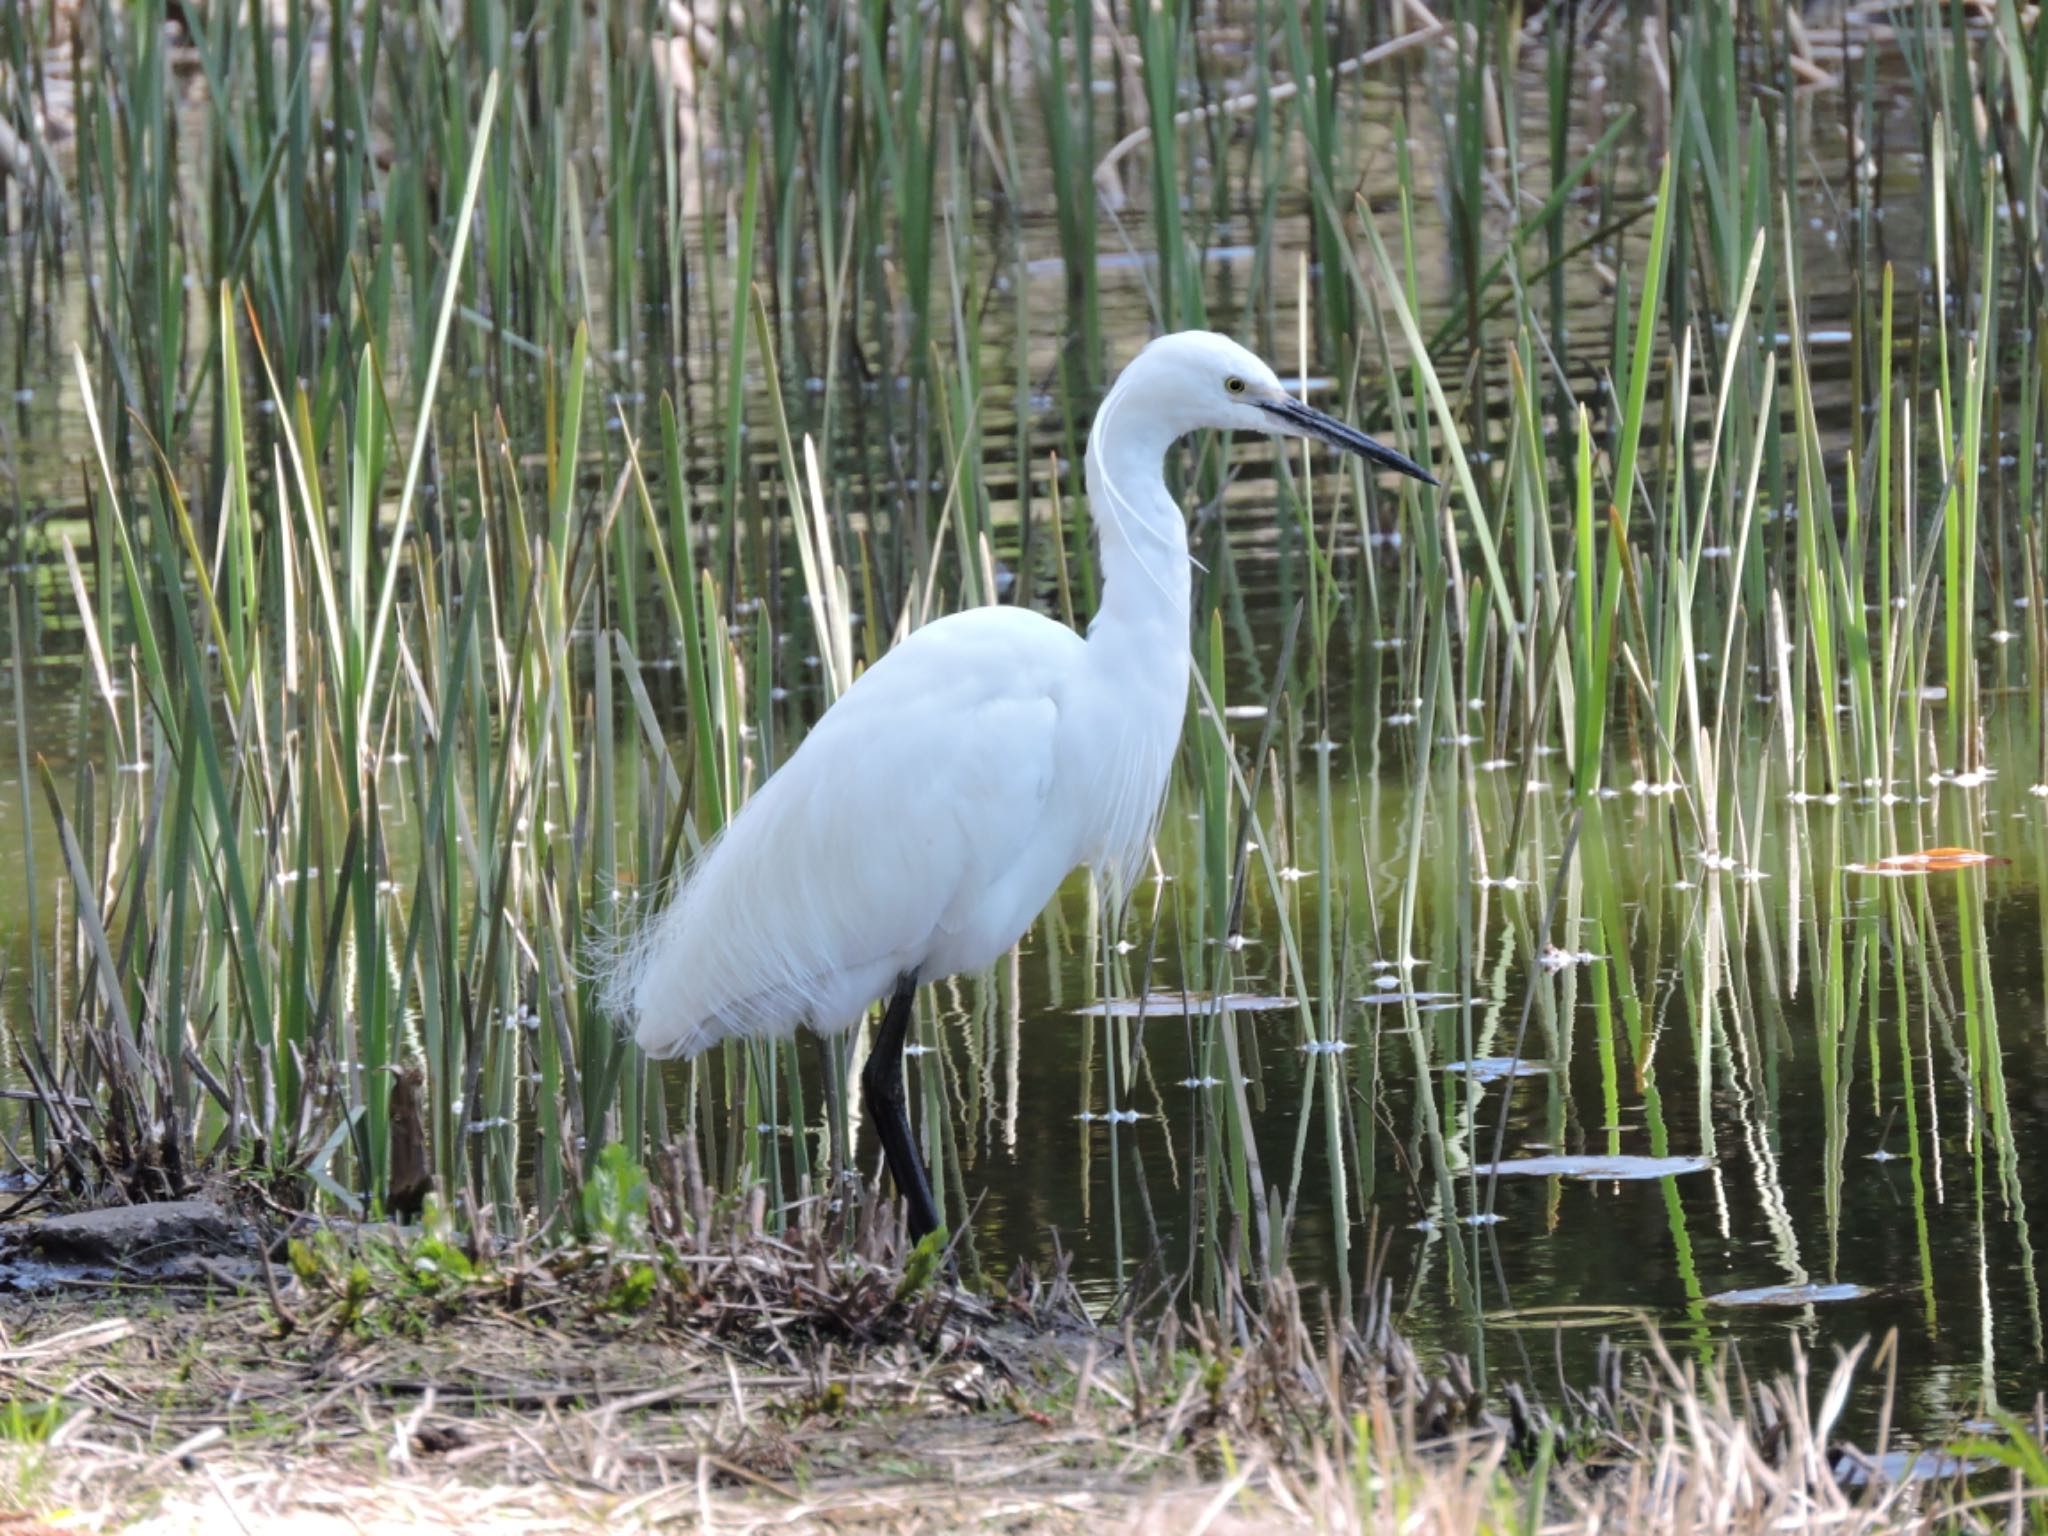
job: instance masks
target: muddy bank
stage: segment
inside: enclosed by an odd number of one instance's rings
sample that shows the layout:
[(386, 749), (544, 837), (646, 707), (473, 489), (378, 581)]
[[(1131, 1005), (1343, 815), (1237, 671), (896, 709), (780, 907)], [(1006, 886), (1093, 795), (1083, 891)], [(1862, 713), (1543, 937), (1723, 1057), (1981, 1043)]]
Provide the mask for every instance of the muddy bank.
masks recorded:
[(212, 1200), (190, 1199), (102, 1208), (0, 1223), (0, 1291), (39, 1293), (115, 1281), (170, 1286), (216, 1282), (237, 1288), (255, 1277), (261, 1250), (256, 1225)]

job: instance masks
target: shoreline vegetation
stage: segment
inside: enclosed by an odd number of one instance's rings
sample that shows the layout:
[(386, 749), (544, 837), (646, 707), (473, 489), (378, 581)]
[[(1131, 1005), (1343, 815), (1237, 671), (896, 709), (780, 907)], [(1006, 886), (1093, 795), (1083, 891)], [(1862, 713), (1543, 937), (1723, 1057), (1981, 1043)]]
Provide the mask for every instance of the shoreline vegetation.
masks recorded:
[[(1357, 1318), (1330, 1317), (1328, 1295), (1280, 1278), (1224, 1316), (1181, 1313), (1160, 1295), (1095, 1319), (1061, 1271), (1019, 1270), (978, 1292), (949, 1280), (936, 1243), (905, 1254), (884, 1208), (863, 1197), (832, 1217), (811, 1201), (764, 1228), (760, 1205), (651, 1239), (635, 1184), (598, 1241), (543, 1251), (465, 1252), (437, 1209), (420, 1226), (323, 1227), (220, 1189), (127, 1261), (67, 1238), (76, 1267), (39, 1292), (0, 1297), (0, 1530), (392, 1532), (432, 1525), (452, 1531), (1008, 1531), (1536, 1533), (2025, 1532), (2047, 1529), (2040, 1423), (2005, 1422), (1954, 1448), (1854, 1444), (1834, 1432), (1851, 1390), (1875, 1380), (1888, 1395), (1889, 1345), (1752, 1379), (1733, 1353), (1708, 1375), (1649, 1343), (1604, 1349), (1597, 1380), (1481, 1391), (1462, 1358), (1426, 1365), (1398, 1334), (1389, 1287), (1373, 1285)], [(174, 1284), (161, 1266), (200, 1261)], [(657, 1195), (654, 1227), (676, 1223)]]
[[(2039, 1281), (2026, 1204), (2041, 1138), (2016, 1053), (2038, 1049), (2040, 977), (1993, 953), (1993, 908), (2033, 943), (2048, 852), (2048, 23), (2016, 0), (1781, 5), (1350, 0), (701, 3), (16, 0), (0, 6), (0, 449), (7, 925), (0, 965), (0, 1335), (0, 1530), (754, 1529), (1513, 1532), (2048, 1532)], [(1079, 1127), (1081, 1212), (1124, 1299), (1085, 1306), (1061, 1269), (1003, 1272), (991, 1241), (905, 1253), (866, 1195), (848, 1088), (863, 1042), (749, 1043), (666, 1069), (643, 1061), (592, 997), (588, 956), (720, 828), (856, 671), (936, 612), (1002, 600), (1085, 621), (1097, 591), (1078, 452), (1105, 379), (1145, 334), (1224, 325), (1445, 480), (1441, 492), (1199, 446), (1176, 465), (1200, 546), (1190, 717), (1147, 900), (1123, 915), (1072, 889), (1028, 944), (1034, 1001), (1080, 1044), (1054, 1115)], [(1502, 1243), (1585, 1240), (1548, 1224), (1587, 1157), (1632, 1168), (1685, 1349), (1628, 1343), (1541, 1382), (1409, 1347), (1371, 1235), (1386, 1209), (1428, 1245), (1412, 1289), (1482, 1341)], [(1752, 1371), (1708, 1314), (1707, 1226), (1677, 1184), (1727, 1165), (1715, 1240), (1833, 1290), (1844, 1228), (1881, 1175), (1900, 1335)], [(1023, 959), (918, 1005), (913, 1103), (945, 1218), (972, 1237), (979, 1159), (1018, 1129)], [(1939, 1446), (1896, 1434), (1905, 1330), (1931, 1330), (1953, 1266), (1982, 1315), (1948, 1303), (1942, 1434), (1972, 1392), (1984, 1418)], [(198, 1232), (51, 1268), (51, 1219), (151, 1209)], [(1551, 1204), (1518, 1228), (1494, 1207), (1511, 1160)], [(1813, 1115), (1825, 1154), (1782, 1166), (1791, 1114)], [(1882, 1433), (1857, 1447), (1839, 1429), (1852, 1397)], [(1234, 543), (1232, 497), (1264, 519)]]

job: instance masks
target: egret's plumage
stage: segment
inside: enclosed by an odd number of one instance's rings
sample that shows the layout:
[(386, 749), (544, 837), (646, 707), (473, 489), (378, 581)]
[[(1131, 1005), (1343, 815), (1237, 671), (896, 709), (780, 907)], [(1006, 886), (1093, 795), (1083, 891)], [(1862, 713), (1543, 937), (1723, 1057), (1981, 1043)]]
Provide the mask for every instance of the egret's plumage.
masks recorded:
[[(652, 1056), (691, 1056), (727, 1037), (780, 1035), (803, 1023), (826, 1035), (849, 1028), (872, 1002), (894, 990), (904, 1008), (915, 984), (987, 966), (1018, 940), (1072, 869), (1087, 863), (1115, 896), (1129, 890), (1147, 856), (1184, 715), (1189, 667), (1190, 566), (1183, 515), (1164, 484), (1163, 459), (1173, 440), (1202, 427), (1317, 436), (1427, 480), (1420, 468), (1287, 396), (1267, 365), (1224, 336), (1192, 331), (1155, 340), (1125, 370), (1103, 403), (1090, 434), (1085, 473), (1101, 549), (1102, 603), (1086, 637), (1024, 608), (990, 607), (953, 614), (914, 631), (846, 691), (694, 865), (671, 902), (608, 977), (608, 998)], [(908, 1171), (885, 1139), (900, 1186)]]
[(1004, 929), (1014, 904), (1024, 903), (1026, 923), (1073, 865), (1074, 809), (1050, 806), (1058, 764), (1063, 681), (1074, 675), (1085, 642), (1066, 628), (1020, 608), (982, 608), (930, 623), (882, 658), (832, 707), (701, 858), (650, 934), (633, 998), (641, 1044), (654, 1056), (693, 1055), (729, 1035), (779, 1035), (804, 1022), (827, 1034), (844, 1029), (903, 972), (944, 974), (989, 964), (1017, 935)]

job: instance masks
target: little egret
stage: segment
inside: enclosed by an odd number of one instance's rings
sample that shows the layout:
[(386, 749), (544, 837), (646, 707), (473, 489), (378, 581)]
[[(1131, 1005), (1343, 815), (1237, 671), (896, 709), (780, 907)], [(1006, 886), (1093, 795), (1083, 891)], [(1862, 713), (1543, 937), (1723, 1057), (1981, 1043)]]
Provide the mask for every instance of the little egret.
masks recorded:
[(1074, 868), (1087, 863), (1115, 900), (1131, 889), (1147, 857), (1183, 722), (1189, 685), (1191, 569), (1183, 514), (1164, 482), (1164, 458), (1172, 442), (1201, 428), (1313, 438), (1433, 485), (1436, 480), (1415, 462), (1291, 396), (1264, 362), (1224, 335), (1187, 331), (1154, 340), (1124, 369), (1093, 421), (1084, 462), (1090, 507), (1100, 544), (1101, 604), (1085, 637), (1030, 609), (997, 605), (951, 614), (916, 630), (858, 678), (693, 865), (668, 906), (619, 957), (606, 981), (606, 999), (651, 1057), (694, 1056), (725, 1038), (783, 1036), (801, 1024), (829, 1036), (850, 1029), (879, 997), (888, 1003), (862, 1073), (863, 1094), (915, 1240), (940, 1223), (906, 1112), (901, 1059), (918, 985), (990, 965), (1018, 940)]

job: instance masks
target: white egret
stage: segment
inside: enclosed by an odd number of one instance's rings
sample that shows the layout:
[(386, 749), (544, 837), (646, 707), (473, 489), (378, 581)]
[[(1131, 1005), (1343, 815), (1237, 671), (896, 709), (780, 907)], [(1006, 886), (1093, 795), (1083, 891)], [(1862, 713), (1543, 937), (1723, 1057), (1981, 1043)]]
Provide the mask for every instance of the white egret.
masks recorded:
[(862, 1073), (864, 1096), (915, 1239), (940, 1221), (906, 1115), (901, 1058), (918, 985), (990, 965), (1019, 939), (1073, 869), (1087, 863), (1115, 900), (1131, 888), (1149, 851), (1185, 712), (1189, 684), (1191, 571), (1184, 518), (1163, 477), (1164, 458), (1174, 440), (1202, 428), (1312, 437), (1434, 485), (1421, 466), (1288, 394), (1269, 367), (1234, 341), (1211, 332), (1183, 332), (1152, 341), (1121, 374), (1092, 423), (1084, 469), (1099, 544), (1102, 602), (1085, 637), (1032, 610), (1001, 605), (955, 613), (917, 629), (850, 686), (691, 868), (669, 905), (613, 965), (606, 999), (652, 1057), (693, 1056), (727, 1037), (781, 1036), (803, 1023), (824, 1036), (850, 1029), (879, 997), (889, 1001)]

